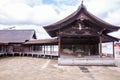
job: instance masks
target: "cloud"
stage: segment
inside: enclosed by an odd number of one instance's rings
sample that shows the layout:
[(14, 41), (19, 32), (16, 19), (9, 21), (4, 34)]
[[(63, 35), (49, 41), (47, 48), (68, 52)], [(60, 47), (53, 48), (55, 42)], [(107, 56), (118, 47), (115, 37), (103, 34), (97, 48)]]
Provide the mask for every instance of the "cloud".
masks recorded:
[(49, 24), (53, 22), (57, 19), (58, 16), (56, 12), (55, 11), (54, 6), (44, 5), (40, 6), (36, 6), (32, 8), (32, 13), (31, 18), (33, 23), (38, 24), (44, 25), (48, 25), (49, 22)]
[(55, 8), (59, 11), (58, 16), (58, 20), (60, 20), (66, 17), (71, 14), (75, 11), (77, 10), (78, 6), (72, 6), (68, 5), (70, 6), (66, 5), (62, 4), (64, 5), (60, 5), (62, 6)]
[(44, 4), (41, 2), (44, 0), (22, 0), (26, 2), (24, 3), (32, 7), (39, 5), (40, 5)]
[[(76, 0), (70, 1), (69, 2), (66, 0), (53, 0), (53, 1), (54, 3), (50, 4), (44, 4), (43, 1), (45, 0), (0, 0), (0, 24), (12, 25), (21, 24), (38, 25), (42, 26), (44, 25), (48, 25), (53, 23), (59, 20), (64, 18), (76, 10), (78, 6), (76, 6), (77, 1)], [(53, 4), (56, 2), (57, 4), (58, 5)], [(74, 3), (74, 5), (71, 4)], [(51, 1), (52, 1), (52, 0), (49, 0)]]
[(118, 31), (110, 33), (108, 34), (115, 37), (119, 39), (120, 39), (120, 30), (118, 30)]
[(110, 12), (108, 14), (105, 19), (107, 21), (110, 23), (114, 24), (115, 25), (120, 25), (120, 9), (118, 9), (118, 10)]
[[(76, 5), (80, 0), (52, 0), (57, 3), (57, 5), (61, 5), (61, 4), (63, 5), (64, 4), (64, 5)], [(81, 0), (81, 1), (83, 1)]]
[(12, 24), (26, 22), (29, 16), (28, 17), (28, 12), (30, 12), (30, 7), (24, 4), (20, 3), (15, 3), (17, 4), (9, 4), (5, 6), (1, 9), (0, 8), (0, 13), (4, 13), (2, 14), (0, 14), (0, 16), (4, 16), (2, 17), (0, 17), (1, 23), (6, 24)]
[[(11, 2), (8, 1), (10, 0), (6, 0), (4, 1), (0, 1), (1, 2), (0, 5), (1, 5), (0, 8), (0, 23), (3, 24), (12, 24), (10, 25), (15, 24), (38, 24), (42, 25), (45, 24), (50, 23), (56, 20), (57, 16), (57, 14), (55, 10), (54, 11), (54, 6), (50, 5), (43, 5), (40, 0), (32, 0), (34, 1), (30, 0), (11, 0)], [(40, 1), (39, 5), (37, 2), (39, 2)]]
[(3, 0), (1, 1), (0, 2), (0, 6), (1, 4), (0, 9), (0, 23), (3, 24), (16, 24), (24, 22), (28, 21), (27, 20), (29, 10), (30, 12), (30, 7), (28, 5), (27, 6), (23, 0), (19, 1), (21, 0), (16, 1), (18, 0), (11, 0), (11, 3), (10, 0)]
[(94, 0), (86, 0), (85, 5), (87, 6), (88, 10), (96, 15), (101, 15), (102, 14), (116, 9), (119, 8), (120, 1), (118, 0), (96, 0), (98, 1)]

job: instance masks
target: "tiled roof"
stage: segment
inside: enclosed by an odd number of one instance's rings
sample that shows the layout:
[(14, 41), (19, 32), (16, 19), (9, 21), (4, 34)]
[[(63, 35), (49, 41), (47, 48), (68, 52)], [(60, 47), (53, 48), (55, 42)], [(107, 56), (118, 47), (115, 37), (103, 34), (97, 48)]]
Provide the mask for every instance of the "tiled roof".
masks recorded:
[(56, 39), (43, 39), (39, 40), (31, 40), (27, 42), (23, 43), (26, 44), (57, 44), (58, 40)]
[(0, 30), (0, 42), (2, 42), (6, 43), (4, 42), (9, 43), (19, 43), (31, 40), (32, 39), (36, 39), (35, 31), (33, 30)]

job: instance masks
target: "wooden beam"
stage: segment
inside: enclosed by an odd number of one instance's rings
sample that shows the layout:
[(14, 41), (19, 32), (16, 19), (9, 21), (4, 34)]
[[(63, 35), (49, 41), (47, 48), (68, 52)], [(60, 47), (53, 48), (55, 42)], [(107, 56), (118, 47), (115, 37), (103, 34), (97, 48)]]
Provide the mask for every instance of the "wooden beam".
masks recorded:
[(100, 58), (102, 58), (102, 37), (100, 35)]
[(113, 43), (113, 58), (115, 58), (115, 53), (114, 42)]

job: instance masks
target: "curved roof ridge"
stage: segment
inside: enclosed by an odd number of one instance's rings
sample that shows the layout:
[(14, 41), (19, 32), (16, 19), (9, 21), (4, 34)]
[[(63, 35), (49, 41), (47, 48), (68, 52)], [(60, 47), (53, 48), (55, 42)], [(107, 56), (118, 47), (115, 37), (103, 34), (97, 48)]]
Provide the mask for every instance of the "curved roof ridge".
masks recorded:
[[(80, 5), (77, 10), (66, 17), (52, 24), (48, 25), (48, 26), (52, 26), (60, 24), (68, 20), (73, 17), (77, 14), (78, 14), (78, 11), (79, 13), (82, 8), (84, 9), (85, 8), (86, 9), (84, 5)], [(43, 26), (46, 27), (47, 27), (47, 26)]]
[(92, 19), (90, 20), (95, 20), (93, 21), (98, 23), (96, 24), (101, 24), (105, 25), (100, 27), (102, 27), (106, 26), (107, 30), (108, 29), (112, 28), (110, 27), (111, 25), (113, 29), (114, 28), (116, 30), (120, 29), (120, 27), (118, 26), (113, 25), (105, 21), (100, 18), (95, 16), (96, 15), (91, 14), (90, 12), (85, 9), (85, 14), (87, 14), (87, 16), (88, 16)]

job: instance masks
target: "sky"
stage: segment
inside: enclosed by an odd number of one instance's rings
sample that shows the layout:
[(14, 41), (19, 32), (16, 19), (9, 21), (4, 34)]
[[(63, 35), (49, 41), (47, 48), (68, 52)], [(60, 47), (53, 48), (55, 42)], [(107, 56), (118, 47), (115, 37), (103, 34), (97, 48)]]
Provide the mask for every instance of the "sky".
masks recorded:
[[(43, 39), (50, 38), (46, 32), (42, 27), (42, 26), (49, 25), (64, 18), (72, 13), (77, 10), (81, 3), (81, 0), (0, 0), (0, 29), (10, 29), (8, 28), (17, 29), (35, 29), (37, 34), (38, 39)], [(84, 2), (83, 2), (86, 7), (87, 10), (94, 15), (105, 21), (114, 25), (120, 26), (120, 4), (120, 0), (84, 0)], [(116, 37), (120, 38), (120, 31), (110, 34)]]

